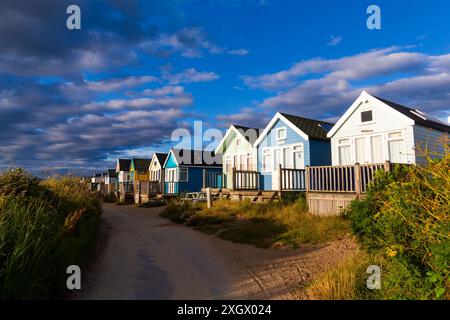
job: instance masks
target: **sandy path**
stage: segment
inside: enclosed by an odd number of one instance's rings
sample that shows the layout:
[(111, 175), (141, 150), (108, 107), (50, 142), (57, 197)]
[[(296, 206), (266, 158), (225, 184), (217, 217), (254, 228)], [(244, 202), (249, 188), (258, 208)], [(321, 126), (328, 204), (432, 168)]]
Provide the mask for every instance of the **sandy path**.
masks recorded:
[(308, 246), (299, 250), (281, 249), (260, 249), (252, 246), (228, 242), (172, 222), (158, 216), (165, 208), (137, 208), (133, 206), (121, 206), (105, 204), (98, 250), (95, 261), (83, 273), (82, 290), (73, 297), (77, 299), (259, 299), (306, 299), (303, 288), (312, 277), (326, 270), (355, 250), (356, 246), (352, 241), (346, 239), (322, 246)]

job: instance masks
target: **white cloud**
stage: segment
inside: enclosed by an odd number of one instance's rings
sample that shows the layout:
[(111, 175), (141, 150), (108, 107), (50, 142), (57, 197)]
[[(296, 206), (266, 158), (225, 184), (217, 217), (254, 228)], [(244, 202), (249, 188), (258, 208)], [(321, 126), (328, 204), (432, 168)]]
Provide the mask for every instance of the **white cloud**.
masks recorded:
[(219, 75), (214, 72), (202, 72), (198, 71), (194, 68), (189, 68), (191, 69), (186, 69), (182, 72), (173, 74), (166, 70), (163, 71), (161, 75), (163, 79), (167, 80), (170, 84), (175, 85), (182, 83), (206, 82), (213, 81), (219, 79)]
[[(372, 93), (409, 106), (417, 107), (442, 119), (446, 118), (450, 111), (450, 54), (436, 56), (428, 55), (422, 53), (405, 51), (398, 47), (390, 47), (366, 52), (337, 59), (328, 59), (317, 58), (298, 62), (288, 69), (274, 73), (257, 76), (242, 76), (243, 80), (248, 86), (265, 90), (276, 90), (276, 94), (265, 99), (259, 103), (259, 108), (268, 113), (283, 111), (301, 115), (323, 119), (334, 118), (345, 111), (362, 90), (367, 90)], [(389, 77), (390, 81), (382, 82), (385, 77)]]
[(152, 76), (131, 76), (129, 77), (112, 79), (100, 81), (85, 81), (87, 85), (90, 90), (99, 91), (109, 91), (118, 90), (126, 88), (130, 88), (148, 83), (160, 81), (156, 77)]
[(249, 51), (246, 49), (240, 48), (242, 49), (229, 50), (227, 53), (231, 55), (243, 56), (248, 55)]
[(328, 43), (327, 41), (327, 45), (330, 46), (335, 46), (341, 42), (343, 38), (342, 36), (338, 36), (336, 37), (332, 35), (331, 37), (330, 35), (330, 39)]
[(221, 54), (225, 49), (208, 40), (203, 28), (199, 27), (186, 27), (172, 34), (167, 33), (161, 34), (158, 38), (142, 42), (138, 47), (154, 54), (165, 56), (177, 53), (186, 58), (199, 58), (203, 56), (204, 52), (207, 52), (213, 54)]

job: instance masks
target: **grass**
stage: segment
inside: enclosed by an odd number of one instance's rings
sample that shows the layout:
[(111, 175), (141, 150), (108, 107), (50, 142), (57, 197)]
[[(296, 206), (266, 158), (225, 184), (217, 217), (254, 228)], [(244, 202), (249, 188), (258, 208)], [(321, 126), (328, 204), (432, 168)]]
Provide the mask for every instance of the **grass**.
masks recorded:
[(57, 297), (64, 292), (66, 277), (66, 268), (72, 264), (81, 265), (95, 242), (95, 236), (101, 212), (100, 204), (95, 195), (91, 194), (87, 185), (80, 183), (78, 179), (72, 178), (51, 179), (43, 181), (39, 181), (21, 169), (11, 169), (0, 174), (0, 299), (39, 299)]
[(376, 291), (367, 290), (366, 283), (367, 279), (370, 275), (366, 273), (367, 267), (373, 264), (379, 265), (379, 263), (374, 263), (372, 258), (366, 253), (362, 251), (359, 251), (332, 269), (311, 282), (306, 289), (307, 294), (311, 299), (322, 300), (352, 300), (371, 299), (375, 298)]
[(295, 248), (303, 244), (318, 244), (343, 238), (349, 234), (349, 226), (347, 221), (339, 216), (315, 216), (308, 213), (305, 198), (301, 197), (295, 201), (253, 204), (248, 201), (239, 201), (221, 200), (214, 202), (213, 207), (208, 209), (204, 203), (188, 204), (181, 206), (171, 203), (162, 215), (174, 221), (188, 225), (208, 234), (215, 234), (221, 238), (235, 242), (251, 244), (256, 246), (265, 248), (277, 246), (287, 246)]

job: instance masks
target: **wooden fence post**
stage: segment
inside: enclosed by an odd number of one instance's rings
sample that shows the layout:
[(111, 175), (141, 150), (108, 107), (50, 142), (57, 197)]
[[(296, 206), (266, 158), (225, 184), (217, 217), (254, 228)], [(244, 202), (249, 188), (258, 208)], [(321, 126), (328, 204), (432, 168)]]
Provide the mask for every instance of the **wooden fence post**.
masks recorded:
[(282, 168), (281, 164), (279, 164), (278, 169), (279, 173), (278, 180), (278, 188), (281, 194), (282, 188), (283, 190), (282, 185), (283, 181), (282, 172)]
[(362, 185), (361, 184), (361, 172), (360, 168), (361, 168), (359, 163), (356, 163), (354, 167), (355, 188), (355, 191), (358, 196), (361, 194)]
[(386, 172), (390, 172), (391, 168), (391, 163), (388, 159), (386, 162), (385, 160), (384, 169)]
[(308, 164), (306, 167), (305, 178), (306, 182), (305, 180), (305, 186), (306, 192), (308, 192), (310, 188), (310, 167)]
[(202, 172), (203, 176), (203, 184), (202, 182), (203, 188), (206, 188), (206, 169), (203, 169), (203, 174)]
[(141, 204), (141, 192), (142, 188), (141, 190), (142, 187), (141, 180), (139, 180), (138, 199), (138, 203)]
[(209, 188), (206, 188), (207, 202), (207, 207), (210, 208), (212, 207), (211, 194), (211, 188), (207, 187)]
[(160, 177), (159, 186), (160, 184), (159, 188), (160, 188), (159, 192), (160, 194), (164, 194), (165, 178), (165, 171), (162, 167), (160, 170)]
[(232, 190), (235, 190), (236, 188), (235, 173), (236, 170), (234, 166), (232, 169)]

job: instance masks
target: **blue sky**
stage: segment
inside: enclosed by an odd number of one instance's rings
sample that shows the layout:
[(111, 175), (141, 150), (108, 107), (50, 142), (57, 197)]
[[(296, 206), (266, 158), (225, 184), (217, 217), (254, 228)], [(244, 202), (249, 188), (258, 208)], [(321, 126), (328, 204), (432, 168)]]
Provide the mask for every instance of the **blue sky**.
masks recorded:
[[(192, 130), (193, 120), (203, 120), (205, 126), (224, 130), (231, 123), (261, 127), (278, 111), (324, 120), (336, 120), (363, 90), (412, 107), (417, 107), (444, 120), (449, 116), (450, 89), (450, 3), (446, 1), (372, 1), (352, 0), (344, 1), (206, 0), (127, 1), (111, 0), (85, 1), (46, 0), (30, 3), (24, 0), (5, 0), (0, 5), (0, 138), (8, 143), (0, 145), (0, 166), (20, 165), (34, 172), (74, 169), (84, 172), (104, 169), (112, 165), (112, 160), (119, 156), (150, 156), (154, 150), (167, 150), (172, 131), (178, 128)], [(70, 31), (65, 28), (66, 8), (70, 4), (78, 4), (82, 12), (82, 30)], [(366, 26), (366, 8), (374, 3), (381, 8), (382, 30), (369, 30)]]

